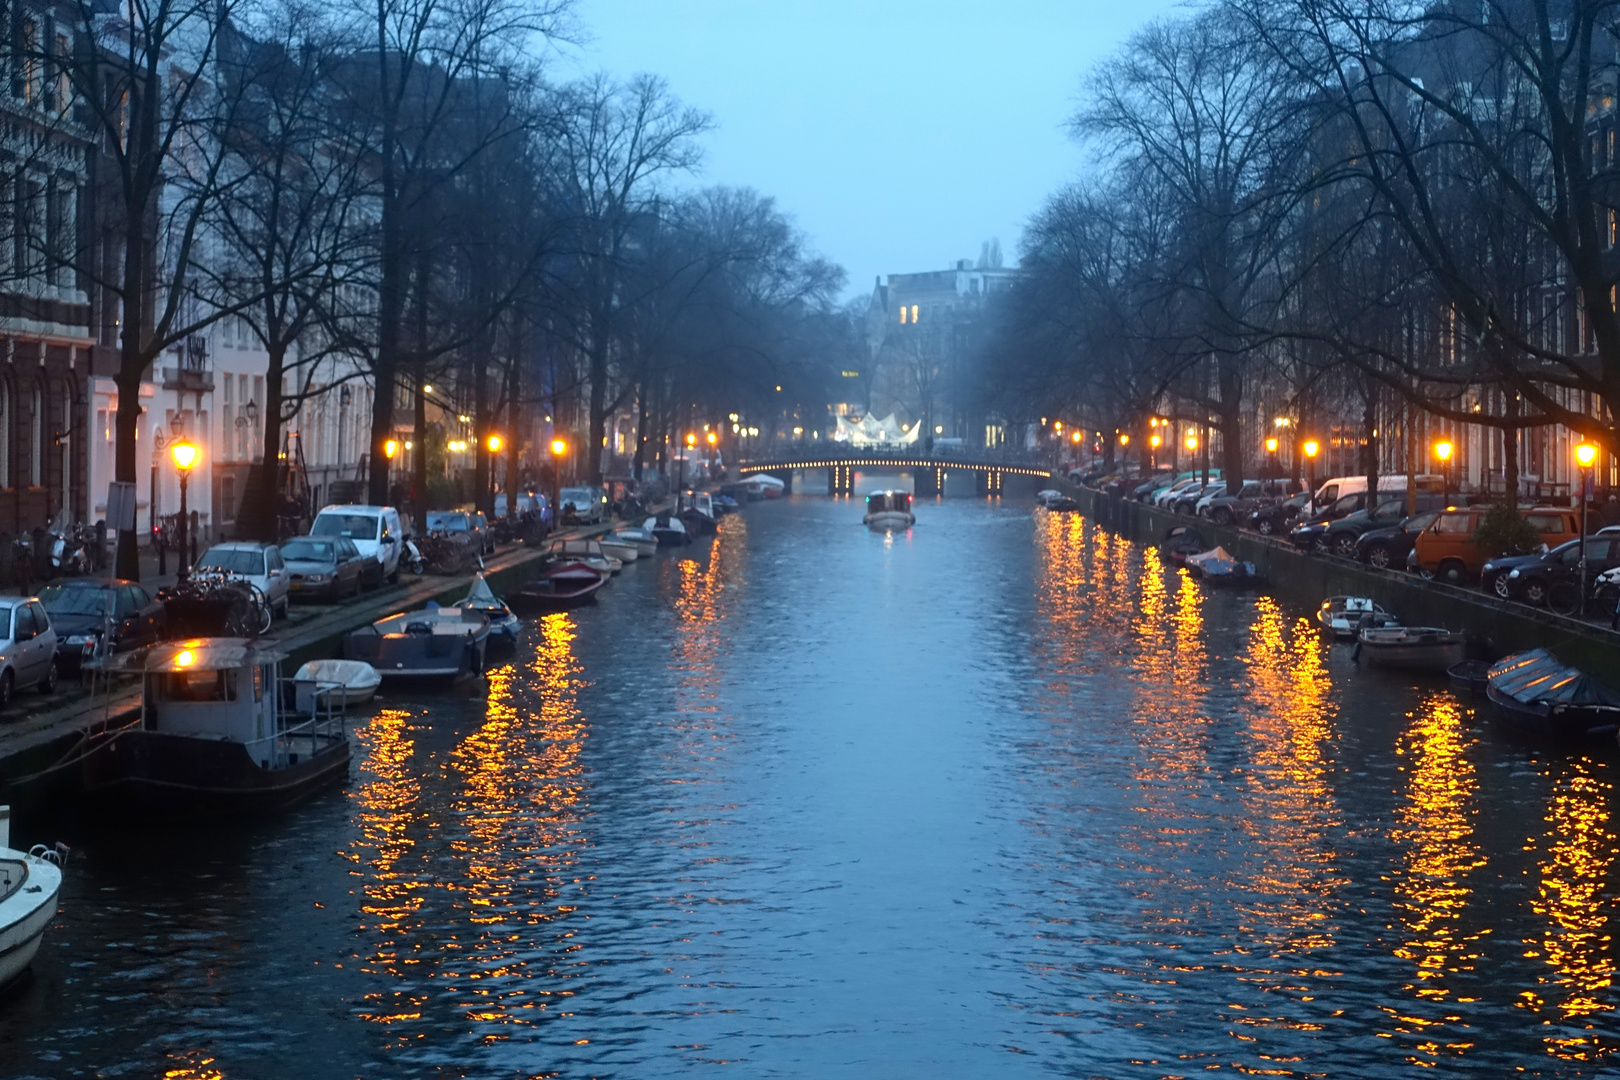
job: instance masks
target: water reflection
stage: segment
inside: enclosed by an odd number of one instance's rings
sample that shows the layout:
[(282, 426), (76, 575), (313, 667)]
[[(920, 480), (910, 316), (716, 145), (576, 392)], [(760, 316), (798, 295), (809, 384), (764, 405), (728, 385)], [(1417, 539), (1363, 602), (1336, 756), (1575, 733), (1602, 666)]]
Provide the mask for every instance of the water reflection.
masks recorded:
[(1464, 917), (1475, 889), (1471, 879), (1488, 864), (1475, 840), (1478, 780), (1471, 754), (1476, 740), (1467, 726), (1468, 714), (1451, 693), (1425, 693), (1395, 747), (1406, 781), (1391, 837), (1402, 850), (1402, 863), (1392, 871), (1396, 907), (1405, 933), (1396, 943), (1392, 953), (1412, 967), (1404, 989), (1416, 999), (1400, 1006), (1383, 1006), (1393, 1022), (1391, 1034), (1406, 1051), (1411, 1064), (1426, 1065), (1463, 1054), (1475, 1045), (1475, 1037), (1460, 1007), (1479, 1001), (1470, 990), (1458, 991), (1459, 976), (1474, 972), (1488, 928), (1468, 929)]
[(1539, 887), (1531, 908), (1548, 924), (1541, 938), (1525, 940), (1525, 957), (1541, 961), (1547, 970), (1537, 975), (1535, 988), (1523, 992), (1522, 1004), (1542, 1019), (1549, 1054), (1582, 1062), (1613, 1054), (1619, 1044), (1605, 1019), (1614, 1009), (1613, 983), (1615, 971), (1608, 892), (1617, 836), (1609, 828), (1613, 794), (1607, 763), (1574, 756), (1557, 775), (1545, 818), (1548, 827), (1541, 838), (1529, 841), (1539, 853)]

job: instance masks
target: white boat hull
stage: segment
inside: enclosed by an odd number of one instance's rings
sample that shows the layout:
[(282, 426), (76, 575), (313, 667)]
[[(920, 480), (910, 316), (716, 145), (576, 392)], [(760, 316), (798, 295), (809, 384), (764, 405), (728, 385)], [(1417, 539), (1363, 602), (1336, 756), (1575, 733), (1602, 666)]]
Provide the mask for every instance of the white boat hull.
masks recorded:
[(909, 528), (914, 525), (915, 519), (913, 514), (891, 511), (883, 511), (866, 515), (863, 522), (872, 528), (887, 529), (900, 529)]
[(56, 913), (62, 873), (55, 864), (11, 849), (0, 848), (0, 863), (15, 882), (20, 870), (27, 872), (25, 879), (0, 902), (0, 985), (8, 983), (26, 969), (38, 951), (43, 935)]

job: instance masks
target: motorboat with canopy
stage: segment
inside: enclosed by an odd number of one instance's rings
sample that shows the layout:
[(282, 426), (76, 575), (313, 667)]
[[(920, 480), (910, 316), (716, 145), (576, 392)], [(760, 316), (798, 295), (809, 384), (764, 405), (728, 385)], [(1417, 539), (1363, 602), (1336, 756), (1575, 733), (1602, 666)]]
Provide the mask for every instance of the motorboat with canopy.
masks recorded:
[(142, 705), (138, 721), (93, 734), (81, 757), (83, 791), (91, 801), (168, 817), (190, 817), (254, 811), (287, 805), (347, 776), (350, 750), (340, 696), (326, 695), (313, 716), (301, 717), (283, 708), (281, 664), (287, 657), (269, 644), (241, 638), (205, 638), (163, 642), (93, 662), (102, 672), (138, 675), (142, 682)]
[(1317, 612), (1317, 619), (1322, 628), (1341, 638), (1355, 638), (1360, 629), (1367, 627), (1390, 627), (1399, 625), (1398, 620), (1370, 598), (1349, 596), (1331, 596), (1323, 601)]
[(908, 528), (915, 524), (915, 517), (912, 511), (912, 494), (906, 491), (886, 489), (872, 492), (867, 495), (863, 523), (872, 528), (888, 530)]
[(430, 603), (421, 610), (391, 615), (350, 633), (344, 640), (345, 658), (364, 661), (372, 665), (383, 679), (453, 678), (482, 672), (490, 627), (489, 619), (479, 612)]

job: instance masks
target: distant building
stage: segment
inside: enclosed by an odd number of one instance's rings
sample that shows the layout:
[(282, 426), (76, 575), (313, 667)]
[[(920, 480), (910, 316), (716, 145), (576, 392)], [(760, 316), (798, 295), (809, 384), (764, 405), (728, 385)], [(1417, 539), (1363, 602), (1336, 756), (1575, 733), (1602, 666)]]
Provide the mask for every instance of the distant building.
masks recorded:
[(1003, 444), (1007, 435), (999, 418), (986, 413), (977, 401), (976, 380), (972, 364), (987, 330), (989, 305), (1010, 288), (1019, 271), (999, 266), (999, 251), (989, 251), (979, 264), (960, 259), (952, 269), (891, 275), (876, 282), (867, 313), (867, 340), (870, 358), (867, 410), (874, 415), (897, 414), (902, 420), (923, 425), (925, 446), (936, 438), (959, 439), (968, 446), (994, 446)]

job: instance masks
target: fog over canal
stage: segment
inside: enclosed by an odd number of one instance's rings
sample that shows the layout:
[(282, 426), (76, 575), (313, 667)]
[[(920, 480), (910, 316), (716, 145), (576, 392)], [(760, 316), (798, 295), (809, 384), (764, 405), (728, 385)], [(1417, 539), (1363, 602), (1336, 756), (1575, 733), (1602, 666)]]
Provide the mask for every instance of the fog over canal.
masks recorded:
[(58, 916), (27, 982), (0, 1009), (0, 1073), (13, 1076), (670, 1076), (712, 1072), (719, 1061), (744, 1076), (1183, 1076), (1235, 1069), (1285, 1076), (1409, 1076), (1414, 1062), (1485, 1075), (1591, 1076), (1615, 1046), (1613, 753), (1549, 753), (1516, 746), (1441, 681), (1358, 669), (1297, 610), (1263, 596), (1214, 594), (1074, 515), (1046, 515), (1009, 482), (1007, 498), (920, 500), (913, 531), (885, 536), (861, 527), (859, 501), (803, 494), (726, 518), (718, 539), (628, 566), (594, 607), (530, 623), (516, 657), (489, 675), (487, 693), (392, 695), (360, 720), (352, 781), (286, 816), (245, 826), (77, 837)]

